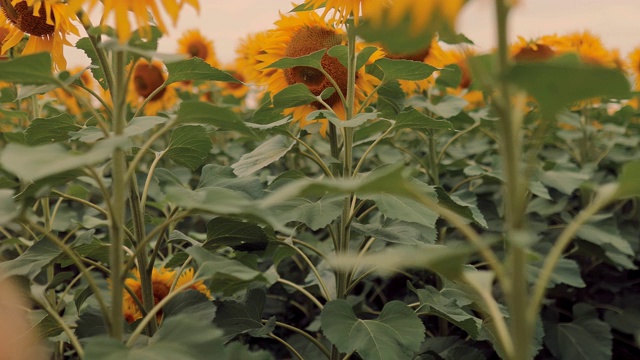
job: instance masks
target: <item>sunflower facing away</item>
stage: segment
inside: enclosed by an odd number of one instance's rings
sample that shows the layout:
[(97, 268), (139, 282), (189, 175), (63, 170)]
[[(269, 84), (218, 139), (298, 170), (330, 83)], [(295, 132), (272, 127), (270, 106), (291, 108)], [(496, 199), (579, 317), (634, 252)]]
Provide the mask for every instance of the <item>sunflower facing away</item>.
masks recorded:
[[(294, 58), (307, 55), (320, 50), (343, 44), (345, 39), (342, 30), (329, 26), (316, 12), (299, 12), (289, 16), (281, 14), (281, 19), (275, 23), (277, 28), (273, 30), (264, 48), (264, 54), (258, 56), (258, 60), (266, 64), (270, 64), (284, 57), (290, 57)], [(291, 85), (301, 83), (307, 86), (311, 93), (318, 96), (327, 88), (333, 87), (329, 79), (318, 70), (313, 68), (300, 66), (287, 69), (274, 71), (268, 80), (268, 89), (272, 95)], [(347, 93), (347, 70), (338, 59), (325, 54), (321, 61), (322, 67), (335, 81), (340, 91)], [(321, 120), (307, 119), (307, 115), (315, 110), (321, 109), (319, 102), (287, 109), (285, 114), (293, 116), (293, 122), (298, 122), (302, 128), (310, 123), (321, 122), (321, 134), (326, 134), (327, 120)], [(367, 73), (361, 68), (356, 74), (356, 106), (374, 89), (377, 79)], [(333, 95), (324, 100), (327, 105), (331, 106), (339, 118), (345, 119), (344, 107), (336, 90)], [(381, 51), (379, 55), (374, 54), (368, 61), (374, 61), (381, 56)]]
[(213, 48), (213, 41), (203, 36), (199, 29), (192, 29), (184, 32), (178, 40), (178, 53), (188, 55), (190, 58), (197, 57), (203, 60), (213, 67), (219, 68), (220, 66)]
[[(151, 13), (154, 22), (158, 27), (162, 33), (168, 33), (163, 14), (167, 14), (174, 25), (184, 4), (187, 4), (199, 11), (199, 0), (103, 0), (103, 12), (101, 24), (102, 26), (111, 14), (115, 14), (115, 26), (119, 40), (123, 43), (127, 41), (131, 35), (131, 22), (130, 17), (134, 18), (140, 33), (143, 38), (148, 38), (150, 34), (151, 18), (147, 15)], [(98, 0), (68, 0), (69, 5), (75, 10), (86, 5), (88, 11), (93, 10), (100, 1)]]
[[(152, 272), (152, 285), (153, 289), (154, 305), (159, 303), (163, 299), (171, 292), (172, 285), (175, 280), (176, 272), (162, 268), (159, 270), (154, 268)], [(142, 318), (142, 313), (137, 304), (129, 292), (125, 291), (123, 297), (123, 310), (126, 321), (130, 323)], [(138, 299), (142, 302), (142, 290), (139, 271), (135, 268), (125, 281), (125, 285), (135, 294)], [(183, 272), (177, 280), (175, 288), (178, 288), (193, 280), (194, 274), (193, 267)], [(198, 281), (187, 289), (192, 289), (200, 292), (210, 299), (212, 298), (210, 292), (206, 286), (202, 281)], [(158, 312), (158, 319), (161, 319), (162, 314)]]
[(66, 60), (63, 53), (63, 45), (72, 46), (67, 39), (67, 35), (71, 34), (79, 36), (79, 32), (72, 21), (77, 20), (76, 16), (62, 0), (0, 0), (0, 27), (7, 27), (9, 32), (5, 36), (0, 53), (3, 54), (20, 43), (25, 34), (30, 36), (21, 55), (25, 55), (40, 52), (48, 52), (52, 54), (55, 69), (66, 69)]
[[(162, 62), (154, 60), (150, 63), (144, 59), (139, 59), (134, 66), (131, 74), (127, 96), (127, 100), (132, 107), (136, 108), (157, 89), (165, 82), (167, 76)], [(154, 95), (144, 108), (143, 113), (146, 115), (155, 115), (160, 111), (169, 109), (175, 105), (178, 98), (174, 86), (169, 85)]]

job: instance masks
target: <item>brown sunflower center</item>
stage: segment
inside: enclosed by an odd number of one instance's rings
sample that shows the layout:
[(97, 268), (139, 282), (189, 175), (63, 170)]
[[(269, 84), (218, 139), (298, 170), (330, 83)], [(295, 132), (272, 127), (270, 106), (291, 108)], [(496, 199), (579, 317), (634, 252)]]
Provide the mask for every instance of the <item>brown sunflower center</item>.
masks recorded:
[[(31, 35), (42, 37), (53, 34), (55, 29), (54, 25), (47, 24), (47, 16), (45, 6), (41, 6), (36, 17), (33, 13), (33, 7), (28, 6), (25, 0), (14, 5), (11, 5), (11, 0), (0, 0), (0, 6), (8, 20), (19, 29), (24, 32)], [(55, 20), (53, 13), (50, 16)]]
[[(322, 49), (328, 49), (334, 46), (342, 43), (342, 37), (334, 31), (330, 29), (317, 26), (305, 26), (295, 32), (285, 50), (285, 56), (295, 58), (311, 54)], [(314, 95), (319, 96), (324, 90), (333, 86), (328, 78), (322, 74), (320, 70), (309, 67), (298, 66), (284, 70), (285, 78), (289, 85), (300, 83), (305, 84)], [(337, 58), (325, 54), (321, 60), (322, 67), (334, 80), (342, 92), (345, 93), (347, 89), (347, 68), (341, 64)], [(329, 105), (333, 105), (339, 101), (339, 95), (335, 93), (324, 101)]]
[[(135, 66), (133, 77), (133, 81), (136, 93), (140, 96), (146, 98), (150, 96), (153, 92), (163, 84), (165, 80), (162, 70), (152, 64), (140, 63)], [(160, 99), (166, 90), (163, 89), (151, 99), (152, 101)]]
[(198, 41), (196, 42), (192, 42), (188, 45), (187, 50), (188, 54), (192, 57), (197, 57), (206, 60), (208, 56), (208, 50), (206, 44)]
[(521, 49), (519, 52), (514, 55), (514, 61), (543, 61), (549, 59), (555, 55), (555, 51), (548, 46), (543, 44), (537, 44), (535, 49), (529, 46)]
[(425, 60), (425, 58), (429, 55), (430, 51), (430, 47), (428, 47), (414, 53), (402, 53), (398, 54), (388, 53), (386, 55), (387, 58), (394, 59), (399, 59), (417, 61), (421, 62)]

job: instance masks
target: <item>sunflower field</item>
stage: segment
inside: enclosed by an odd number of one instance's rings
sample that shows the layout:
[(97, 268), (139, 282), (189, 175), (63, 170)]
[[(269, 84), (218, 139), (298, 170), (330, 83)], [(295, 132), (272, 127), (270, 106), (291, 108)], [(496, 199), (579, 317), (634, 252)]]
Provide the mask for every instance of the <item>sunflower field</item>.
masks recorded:
[[(640, 46), (630, 54), (621, 54), (588, 31), (509, 41), (507, 22), (517, 0), (494, 0), (496, 49), (481, 51), (453, 25), (466, 0), (306, 0), (281, 15), (271, 28), (247, 35), (237, 46), (235, 63), (226, 66), (217, 59), (212, 39), (197, 28), (182, 33), (172, 54), (158, 52), (158, 40), (167, 34), (185, 8), (199, 9), (199, 0), (0, 0), (0, 360), (279, 359), (331, 360), (640, 359), (640, 203)], [(67, 65), (64, 48), (80, 48), (91, 61), (78, 69)]]

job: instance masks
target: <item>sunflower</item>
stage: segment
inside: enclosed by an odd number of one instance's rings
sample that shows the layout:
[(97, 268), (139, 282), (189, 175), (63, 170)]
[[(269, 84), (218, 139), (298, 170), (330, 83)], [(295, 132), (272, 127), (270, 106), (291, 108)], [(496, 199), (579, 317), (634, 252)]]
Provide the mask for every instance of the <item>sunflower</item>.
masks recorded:
[[(154, 268), (152, 271), (152, 279), (151, 279), (153, 291), (154, 305), (156, 305), (168, 295), (175, 280), (176, 272), (162, 268), (158, 270)], [(126, 320), (129, 324), (143, 317), (142, 313), (136, 302), (128, 291), (125, 291), (123, 297), (123, 312)], [(140, 280), (140, 274), (138, 270), (134, 269), (125, 281), (125, 285), (133, 292), (140, 302), (142, 302), (142, 286)], [(194, 272), (193, 267), (182, 273), (178, 279), (175, 288), (178, 288), (193, 280)], [(204, 294), (207, 298), (211, 299), (210, 291), (202, 281), (199, 281), (187, 288), (198, 291)], [(159, 321), (163, 316), (160, 311), (157, 316)]]
[(224, 69), (229, 74), (242, 82), (243, 83), (231, 82), (217, 82), (221, 89), (221, 94), (224, 96), (232, 96), (238, 99), (243, 99), (247, 94), (249, 90), (249, 87), (244, 85), (245, 79), (241, 72), (237, 70), (239, 68), (236, 66), (228, 66)]
[(640, 90), (640, 47), (636, 47), (629, 55), (629, 62), (631, 71), (635, 79), (635, 89), (636, 91)]
[(510, 49), (511, 55), (515, 61), (519, 62), (528, 61), (526, 62), (537, 61), (542, 61), (547, 60), (555, 56), (556, 52), (553, 48), (551, 44), (547, 44), (543, 41), (539, 39), (535, 40), (527, 40), (522, 37), (518, 37), (518, 42), (512, 45)]
[[(73, 94), (61, 88), (58, 88), (53, 91), (53, 95), (64, 105), (69, 113), (75, 115), (81, 114), (81, 110), (76, 97), (84, 97), (89, 103), (90, 99), (90, 94), (79, 88), (72, 87), (71, 90)], [(85, 67), (75, 67), (69, 71), (71, 75), (73, 75), (83, 71), (80, 77), (81, 82), (87, 87), (92, 88), (94, 81), (89, 71), (85, 71)]]
[[(167, 77), (163, 63), (154, 59), (151, 63), (144, 59), (139, 59), (132, 68), (133, 73), (130, 78), (127, 100), (133, 107), (137, 107), (164, 83)], [(155, 115), (160, 111), (170, 109), (176, 104), (178, 98), (174, 86), (169, 85), (157, 93), (147, 104), (143, 111), (144, 115)]]
[[(316, 12), (299, 12), (291, 16), (281, 15), (281, 19), (275, 23), (277, 28), (273, 30), (264, 49), (264, 54), (259, 55), (257, 60), (266, 64), (270, 64), (284, 57), (301, 57), (323, 49), (328, 49), (336, 45), (344, 44), (345, 38), (342, 30), (329, 26)], [(274, 71), (268, 79), (268, 89), (272, 96), (288, 86), (300, 83), (306, 85), (312, 94), (318, 96), (326, 89), (332, 87), (331, 81), (318, 70), (313, 68), (299, 66), (287, 69)], [(321, 60), (322, 67), (334, 80), (338, 88), (334, 94), (324, 100), (325, 104), (329, 105), (340, 118), (345, 119), (344, 107), (337, 92), (347, 93), (347, 70), (337, 58), (325, 54)], [(313, 103), (285, 110), (285, 115), (293, 115), (293, 122), (298, 122), (302, 128), (311, 123), (321, 123), (320, 133), (326, 134), (327, 120), (306, 119), (308, 114), (323, 107), (320, 103)], [(365, 99), (367, 94), (373, 92), (377, 79), (371, 75), (365, 73), (364, 68), (360, 68), (356, 74), (356, 106)], [(370, 63), (382, 56), (382, 52), (378, 52), (369, 59)], [(362, 48), (361, 44), (356, 46)]]
[(265, 45), (269, 42), (268, 39), (272, 36), (273, 32), (269, 31), (260, 31), (262, 32), (250, 33), (244, 38), (240, 40), (239, 44), (235, 50), (236, 54), (235, 64), (238, 70), (246, 80), (247, 82), (262, 85), (266, 84), (269, 78), (274, 75), (277, 71), (276, 69), (264, 69), (268, 64), (259, 59), (260, 55), (266, 54)]
[[(184, 4), (188, 4), (199, 12), (199, 4), (198, 0), (164, 0), (160, 1), (154, 0), (102, 0), (103, 5), (101, 25), (104, 25), (104, 23), (111, 13), (115, 14), (115, 26), (119, 40), (123, 43), (127, 41), (131, 35), (131, 29), (130, 16), (134, 18), (139, 28), (140, 35), (144, 38), (149, 38), (150, 34), (151, 19), (148, 15), (150, 12), (153, 17), (154, 22), (163, 34), (168, 32), (162, 15), (166, 13), (169, 17), (174, 25), (177, 21), (180, 12)], [(100, 1), (98, 0), (68, 0), (69, 4), (74, 11), (85, 5), (89, 11), (93, 10)]]
[(357, 26), (361, 15), (369, 13), (372, 6), (379, 6), (379, 0), (307, 0), (305, 3), (308, 9), (316, 9), (324, 5), (325, 10), (322, 15), (322, 18), (326, 18), (327, 13), (332, 12), (331, 19), (340, 23), (344, 23), (349, 16), (353, 16), (355, 25)]
[(190, 58), (197, 57), (203, 60), (213, 67), (219, 68), (219, 64), (213, 46), (213, 41), (203, 36), (199, 29), (192, 29), (190, 30), (186, 30), (178, 40), (178, 53), (188, 55)]
[(410, 17), (409, 29), (413, 35), (420, 34), (426, 30), (431, 28), (435, 19), (441, 20), (450, 25), (454, 23), (458, 14), (466, 0), (436, 0), (426, 1), (404, 0), (368, 0), (366, 17), (370, 19), (373, 26), (377, 26), (388, 25), (395, 26), (407, 21), (407, 17)]
[(616, 51), (612, 51), (606, 48), (599, 37), (588, 31), (580, 32), (568, 34), (562, 37), (563, 43), (564, 46), (559, 46), (558, 51), (561, 53), (575, 53), (580, 57), (583, 62), (587, 64), (614, 68), (618, 68), (622, 65), (619, 60), (619, 55)]
[[(386, 58), (393, 59), (408, 60), (429, 63), (432, 56), (431, 54), (433, 49), (439, 46), (437, 37), (434, 37), (430, 45), (429, 46), (412, 53), (395, 53), (384, 50)], [(432, 85), (434, 80), (433, 76), (429, 76), (428, 78), (416, 81), (398, 80), (403, 91), (408, 95), (422, 92)]]
[(5, 35), (0, 54), (5, 54), (7, 50), (16, 47), (26, 34), (30, 36), (22, 52), (22, 56), (39, 52), (48, 52), (52, 54), (54, 67), (58, 69), (66, 69), (66, 61), (63, 52), (63, 45), (71, 46), (72, 45), (67, 39), (67, 35), (71, 34), (79, 36), (79, 32), (71, 22), (77, 20), (75, 13), (71, 11), (70, 7), (61, 0), (0, 0), (0, 7), (2, 11), (0, 15), (0, 27), (8, 27), (9, 33)]

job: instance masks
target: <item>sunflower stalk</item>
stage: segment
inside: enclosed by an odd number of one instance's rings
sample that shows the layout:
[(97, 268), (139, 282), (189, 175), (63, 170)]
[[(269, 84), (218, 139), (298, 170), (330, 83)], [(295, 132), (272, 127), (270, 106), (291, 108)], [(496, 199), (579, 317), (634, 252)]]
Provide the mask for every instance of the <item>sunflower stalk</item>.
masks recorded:
[[(529, 293), (526, 275), (526, 250), (519, 239), (524, 236), (526, 229), (525, 221), (526, 199), (526, 182), (520, 171), (521, 149), (520, 144), (519, 121), (515, 119), (511, 102), (510, 87), (505, 78), (501, 76), (499, 82), (499, 92), (496, 106), (500, 115), (499, 128), (501, 139), (501, 155), (503, 160), (505, 177), (504, 190), (506, 226), (506, 237), (508, 249), (507, 259), (509, 272), (508, 277), (508, 286), (504, 288), (510, 316), (510, 331), (514, 349), (518, 350), (518, 354), (512, 353), (509, 359), (530, 359), (532, 355), (532, 339), (534, 323), (529, 322), (527, 316), (527, 309), (529, 305)], [(509, 67), (507, 23), (508, 16), (511, 4), (504, 0), (496, 0), (495, 4), (498, 41), (498, 56), (499, 74), (505, 74)]]

